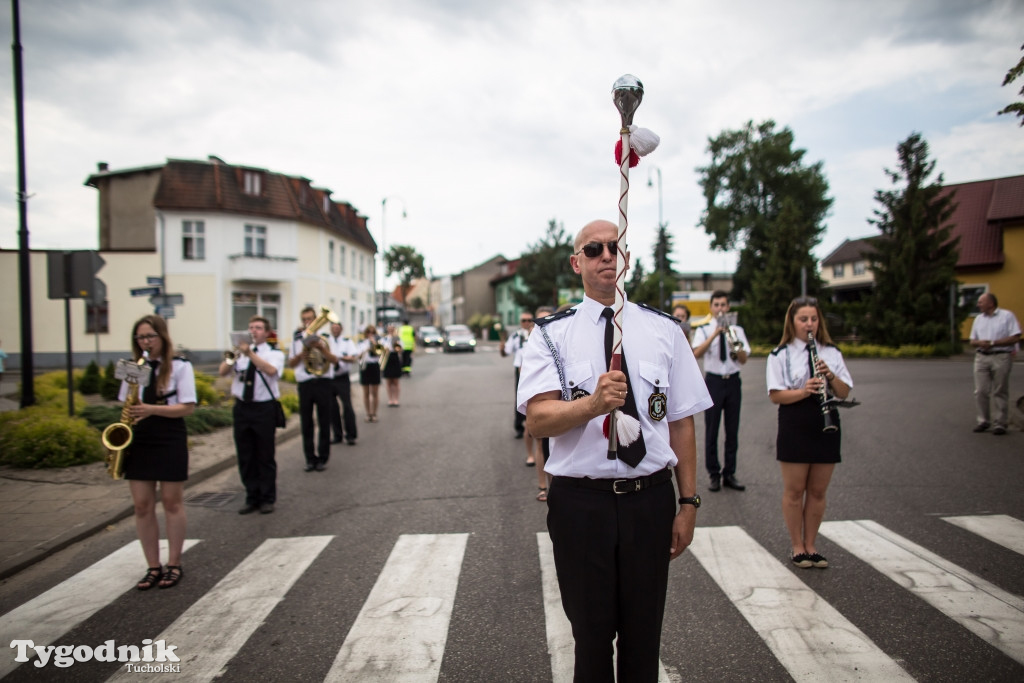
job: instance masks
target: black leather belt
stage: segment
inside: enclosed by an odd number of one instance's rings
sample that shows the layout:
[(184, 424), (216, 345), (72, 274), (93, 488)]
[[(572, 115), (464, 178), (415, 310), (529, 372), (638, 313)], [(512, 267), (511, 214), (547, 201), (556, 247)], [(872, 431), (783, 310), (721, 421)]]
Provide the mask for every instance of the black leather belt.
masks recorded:
[(600, 479), (553, 476), (553, 484), (559, 486), (565, 486), (612, 492), (619, 494), (633, 493), (667, 481), (672, 478), (672, 469), (666, 468), (648, 476), (629, 479)]
[(980, 350), (980, 349), (976, 352), (983, 355), (988, 355), (1007, 354), (1012, 352), (1008, 350)]
[(719, 378), (723, 380), (727, 380), (733, 377), (738, 377), (740, 372), (736, 372), (727, 374), (721, 374), (709, 372), (705, 372), (707, 376), (713, 376)]

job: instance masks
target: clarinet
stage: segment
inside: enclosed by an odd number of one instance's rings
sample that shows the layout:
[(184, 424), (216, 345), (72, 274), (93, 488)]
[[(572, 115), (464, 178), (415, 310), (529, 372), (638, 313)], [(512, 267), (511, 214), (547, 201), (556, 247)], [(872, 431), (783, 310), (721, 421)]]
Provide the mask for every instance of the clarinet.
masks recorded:
[(818, 395), (822, 415), (824, 423), (823, 432), (827, 433), (836, 431), (838, 428), (833, 419), (831, 410), (833, 401), (828, 397), (828, 382), (818, 371), (817, 367), (818, 363), (818, 358), (815, 340), (812, 333), (809, 332), (807, 342), (811, 363), (814, 369), (814, 377), (825, 380)]

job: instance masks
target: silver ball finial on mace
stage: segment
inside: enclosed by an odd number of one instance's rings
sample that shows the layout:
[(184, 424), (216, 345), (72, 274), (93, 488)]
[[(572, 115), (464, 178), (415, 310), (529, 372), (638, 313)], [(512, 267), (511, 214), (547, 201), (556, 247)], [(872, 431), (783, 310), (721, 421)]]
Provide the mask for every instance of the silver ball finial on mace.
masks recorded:
[(644, 89), (640, 79), (630, 74), (625, 74), (615, 81), (612, 89), (613, 101), (620, 114), (623, 129), (632, 124), (634, 113), (642, 101)]

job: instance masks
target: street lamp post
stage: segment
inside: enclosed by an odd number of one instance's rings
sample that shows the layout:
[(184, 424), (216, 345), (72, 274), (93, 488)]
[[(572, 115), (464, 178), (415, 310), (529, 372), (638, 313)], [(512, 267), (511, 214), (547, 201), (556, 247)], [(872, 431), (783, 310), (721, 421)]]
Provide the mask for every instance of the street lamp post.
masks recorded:
[[(400, 202), (402, 207), (402, 219), (407, 217), (404, 200), (399, 196), (389, 196), (382, 199), (381, 234), (381, 242), (380, 249), (382, 278), (381, 293), (382, 297), (387, 297), (386, 252), (386, 221), (387, 205), (389, 200), (396, 200)], [(381, 304), (378, 301), (378, 297), (375, 293), (375, 323), (379, 321)], [(386, 299), (381, 303), (386, 303)]]
[(658, 255), (658, 262), (657, 266), (659, 277), (659, 307), (664, 307), (666, 303), (664, 295), (664, 267), (665, 251), (664, 246), (658, 243), (661, 237), (662, 232), (667, 225), (663, 222), (662, 207), (662, 176), (660, 168), (656, 166), (652, 166), (649, 170), (648, 187), (652, 187), (653, 183), (651, 175), (653, 172), (657, 172), (658, 208), (658, 232), (656, 240), (656, 248)]

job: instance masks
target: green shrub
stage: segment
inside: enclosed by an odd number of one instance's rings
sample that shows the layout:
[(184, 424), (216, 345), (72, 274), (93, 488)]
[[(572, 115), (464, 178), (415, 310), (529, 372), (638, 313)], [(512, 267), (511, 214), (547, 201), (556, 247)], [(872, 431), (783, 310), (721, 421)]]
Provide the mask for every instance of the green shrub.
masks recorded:
[(99, 367), (95, 361), (91, 361), (78, 381), (77, 379), (76, 387), (82, 394), (89, 395), (94, 395), (100, 392), (102, 380)]
[(105, 454), (96, 430), (92, 428), (82, 419), (68, 417), (45, 407), (34, 406), (29, 408), (3, 414), (0, 418), (0, 463), (18, 468), (36, 468), (65, 467), (104, 460)]
[(115, 364), (111, 360), (106, 367), (102, 383), (100, 389), (100, 393), (103, 398), (107, 400), (117, 400), (121, 384), (121, 380), (115, 379)]
[(93, 405), (84, 407), (79, 416), (89, 424), (89, 425), (102, 432), (109, 424), (120, 421), (122, 406), (118, 405)]
[(299, 408), (299, 399), (297, 394), (282, 394), (279, 400), (284, 408), (286, 416), (290, 416), (293, 414), (298, 412)]
[(219, 405), (222, 401), (224, 397), (224, 393), (216, 389), (214, 384), (216, 377), (200, 372), (194, 372), (197, 401), (197, 406), (212, 406)]
[(285, 368), (282, 374), (281, 373), (280, 381), (295, 383), (295, 373), (293, 368)]
[(233, 422), (231, 409), (226, 407), (197, 407), (193, 414), (185, 417), (188, 434), (204, 434), (212, 432), (219, 428), (231, 425)]

